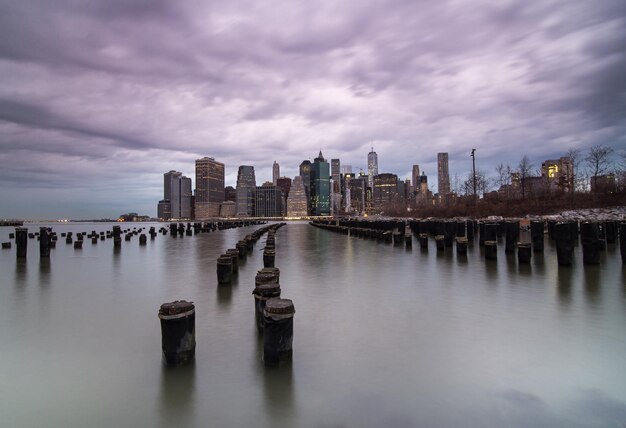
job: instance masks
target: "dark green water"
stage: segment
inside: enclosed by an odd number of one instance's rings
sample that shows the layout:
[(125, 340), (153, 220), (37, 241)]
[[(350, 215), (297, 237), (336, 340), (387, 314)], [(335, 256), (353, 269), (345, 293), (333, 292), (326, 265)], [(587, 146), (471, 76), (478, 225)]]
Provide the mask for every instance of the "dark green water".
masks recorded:
[[(292, 223), (276, 232), (276, 266), (280, 268), (283, 296), (295, 302), (293, 365), (268, 371), (261, 362), (262, 347), (255, 332), (252, 292), (256, 270), (262, 267), (263, 236), (242, 267), (233, 286), (217, 288), (215, 268), (218, 255), (256, 227), (236, 229), (176, 239), (161, 235), (141, 248), (136, 236), (115, 255), (111, 239), (93, 246), (88, 239), (80, 251), (60, 239), (48, 263), (39, 261), (38, 242), (30, 239), (28, 261), (16, 263), (15, 248), (0, 252), (0, 426), (5, 427), (384, 427), (626, 427), (626, 273), (615, 245), (608, 248), (599, 267), (584, 267), (579, 245), (573, 268), (558, 268), (554, 249), (548, 242), (545, 255), (534, 255), (530, 267), (518, 266), (516, 258), (507, 258), (501, 245), (497, 263), (486, 263), (476, 243), (464, 261), (451, 254), (437, 255), (432, 241), (429, 253), (421, 251), (415, 241), (413, 251), (320, 230), (303, 223)], [(189, 367), (168, 370), (161, 364), (160, 329), (157, 312), (161, 303), (178, 299), (194, 300), (196, 307), (196, 363)], [(52, 225), (56, 232), (108, 230), (112, 225), (94, 224)], [(10, 228), (1, 228), (0, 240), (7, 241)], [(27, 225), (32, 233), (40, 225)]]

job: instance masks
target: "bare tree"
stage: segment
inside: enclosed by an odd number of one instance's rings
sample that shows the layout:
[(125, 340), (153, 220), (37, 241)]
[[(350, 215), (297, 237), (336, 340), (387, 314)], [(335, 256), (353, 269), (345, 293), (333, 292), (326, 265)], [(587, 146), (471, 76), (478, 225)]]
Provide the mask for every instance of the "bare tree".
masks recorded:
[[(483, 195), (491, 190), (491, 179), (487, 178), (485, 172), (477, 168), (476, 173), (476, 187), (477, 193)], [(474, 181), (474, 175), (472, 171), (468, 175), (467, 179), (463, 182), (462, 187), (466, 196), (473, 195)]]
[(582, 160), (581, 155), (581, 150), (576, 148), (571, 148), (566, 152), (566, 156), (570, 158), (572, 163), (572, 169), (570, 179), (570, 191), (572, 194), (581, 187), (579, 181), (580, 177), (579, 170), (580, 164)]
[(601, 145), (595, 145), (589, 148), (588, 155), (584, 158), (590, 171), (592, 178), (605, 173), (609, 170), (610, 166), (610, 156), (614, 150), (612, 148), (604, 146), (600, 144)]
[(528, 157), (524, 155), (518, 164), (518, 168), (520, 176), (522, 195), (522, 199), (526, 199), (525, 198), (526, 179), (531, 176), (532, 168), (533, 170), (533, 165), (530, 161)]

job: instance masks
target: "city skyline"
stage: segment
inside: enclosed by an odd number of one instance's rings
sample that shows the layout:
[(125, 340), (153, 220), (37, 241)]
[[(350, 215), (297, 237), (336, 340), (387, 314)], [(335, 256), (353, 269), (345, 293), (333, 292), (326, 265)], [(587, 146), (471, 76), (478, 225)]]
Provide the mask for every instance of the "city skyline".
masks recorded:
[(172, 169), (194, 178), (193, 162), (207, 155), (226, 164), (226, 185), (235, 185), (238, 165), (254, 165), (259, 183), (270, 180), (273, 160), (281, 164), (281, 175), (294, 178), (301, 161), (322, 149), (328, 158), (367, 172), (366, 156), (373, 143), (381, 171), (407, 179), (414, 163), (429, 176), (431, 187), (436, 188), (437, 152), (449, 152), (450, 174), (465, 177), (471, 170), (470, 150), (476, 148), (476, 166), (491, 176), (497, 163), (516, 165), (524, 154), (537, 168), (545, 159), (559, 159), (570, 147), (584, 150), (599, 143), (618, 151), (626, 147), (626, 90), (622, 76), (626, 65), (623, 2), (510, 1), (505, 4), (448, 2), (418, 3), (405, 1), (352, 3), (281, 4), (274, 8), (217, 1), (208, 5), (165, 2), (91, 2), (77, 8), (73, 1), (36, 4), (4, 1), (0, 7), (0, 72), (4, 78), (0, 90), (0, 199), (0, 217), (43, 218), (100, 218), (130, 211), (156, 213), (155, 202), (162, 198), (162, 174)]

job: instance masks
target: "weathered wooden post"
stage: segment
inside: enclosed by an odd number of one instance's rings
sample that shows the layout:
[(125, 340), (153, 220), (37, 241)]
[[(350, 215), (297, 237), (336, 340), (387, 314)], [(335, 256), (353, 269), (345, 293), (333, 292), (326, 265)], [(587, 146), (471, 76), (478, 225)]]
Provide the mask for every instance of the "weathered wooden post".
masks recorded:
[(72, 232), (67, 232), (66, 237), (66, 244), (72, 244), (73, 240)]
[(456, 249), (457, 255), (466, 255), (467, 253), (467, 245), (468, 241), (466, 237), (460, 236), (456, 238)]
[(485, 258), (488, 260), (497, 260), (497, 241), (493, 240), (488, 240), (484, 242), (485, 250)]
[(533, 252), (544, 252), (544, 224), (543, 220), (539, 221), (538, 220), (534, 220), (530, 222), (530, 230)]
[(419, 236), (420, 248), (426, 250), (428, 249), (428, 234), (426, 233), (420, 233)]
[(223, 285), (230, 284), (232, 280), (233, 270), (233, 266), (232, 257), (226, 254), (222, 254), (217, 260), (217, 274), (218, 284)]
[(239, 258), (243, 260), (247, 259), (247, 245), (245, 241), (246, 240), (241, 240), (236, 243), (236, 248), (239, 252)]
[(498, 224), (494, 223), (487, 223), (489, 224), (485, 224), (484, 228), (485, 242), (488, 241), (497, 241), (498, 237), (497, 233), (498, 229)]
[(401, 233), (399, 232), (392, 232), (392, 237), (394, 246), (399, 246), (403, 244), (403, 238)]
[(263, 262), (264, 268), (270, 268), (274, 267), (275, 261), (275, 250), (266, 248), (265, 249), (263, 253)]
[(40, 252), (40, 258), (50, 258), (50, 230), (46, 227), (40, 227), (40, 238), (39, 242)]
[(412, 248), (412, 244), (413, 238), (411, 234), (409, 233), (408, 232), (405, 236), (405, 245), (407, 249), (411, 249)]
[(255, 286), (266, 284), (278, 284), (280, 276), (280, 269), (273, 267), (275, 268), (266, 268), (260, 269), (257, 273), (255, 277)]
[(571, 228), (569, 224), (564, 222), (558, 222), (554, 227), (554, 239), (556, 240), (557, 254), (557, 260), (559, 265), (564, 266), (569, 266), (572, 264), (573, 250), (571, 235)]
[(449, 221), (445, 221), (447, 222), (444, 222), (444, 243), (445, 247), (451, 248), (453, 246), (456, 230), (456, 222)]
[(605, 235), (606, 243), (609, 244), (614, 244), (617, 240), (617, 223), (614, 221), (606, 221), (604, 224), (605, 231)]
[(83, 245), (83, 240), (77, 240), (73, 242), (74, 249), (82, 249)]
[(270, 299), (280, 297), (281, 291), (279, 283), (265, 283), (263, 284), (257, 284), (253, 292), (255, 303), (255, 320), (258, 333), (263, 333), (264, 327), (264, 310), (266, 306), (266, 302)]
[(232, 269), (233, 275), (234, 275), (238, 274), (239, 266), (239, 260), (238, 262), (239, 256), (239, 251), (236, 249), (229, 249), (224, 253), (232, 258)]
[(479, 246), (483, 247), (486, 240), (485, 235), (485, 223), (481, 222), (479, 224)]
[(514, 253), (516, 244), (519, 238), (520, 230), (520, 225), (519, 221), (507, 221), (505, 224), (505, 253)]
[(28, 229), (26, 228), (19, 227), (15, 229), (15, 233), (16, 253), (17, 258), (27, 258), (28, 233)]
[(457, 221), (456, 224), (456, 237), (465, 237), (466, 235), (466, 222), (464, 221)]
[(598, 224), (595, 222), (583, 222), (581, 225), (581, 236), (583, 255), (583, 263), (587, 265), (595, 265), (600, 264), (600, 253), (599, 230)]
[(622, 255), (622, 264), (626, 264), (626, 222), (621, 222), (619, 225), (619, 250)]
[(195, 338), (195, 308), (193, 302), (188, 302), (183, 300), (162, 304), (159, 310), (158, 316), (160, 320), (162, 337), (162, 347), (163, 357), (166, 364), (172, 366), (188, 363), (194, 359), (196, 343)]
[(436, 237), (435, 235), (436, 248), (438, 252), (440, 252), (444, 251), (445, 247), (445, 239), (444, 235), (437, 235)]
[(147, 235), (145, 234), (140, 234), (139, 239), (139, 244), (142, 245), (146, 245), (147, 243)]
[(521, 263), (530, 263), (532, 252), (531, 244), (529, 243), (524, 243), (520, 242), (517, 244), (518, 250), (518, 262)]
[(121, 246), (121, 227), (119, 226), (113, 226), (113, 233), (114, 247), (120, 248)]
[(293, 329), (293, 320), (295, 312), (295, 308), (292, 301), (288, 299), (274, 298), (266, 301), (264, 312), (264, 361), (267, 366), (278, 366), (284, 363), (289, 363), (292, 359)]
[(473, 220), (468, 220), (467, 222), (466, 233), (468, 240), (468, 242), (472, 242), (474, 241), (475, 231), (476, 222)]

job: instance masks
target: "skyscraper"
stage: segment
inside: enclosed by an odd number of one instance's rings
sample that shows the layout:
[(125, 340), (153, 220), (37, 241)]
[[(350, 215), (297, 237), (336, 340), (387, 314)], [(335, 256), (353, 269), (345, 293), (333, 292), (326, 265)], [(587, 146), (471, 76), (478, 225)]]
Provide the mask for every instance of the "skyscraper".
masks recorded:
[(341, 208), (341, 176), (340, 159), (331, 159), (331, 212), (333, 215), (338, 213)]
[(388, 173), (377, 174), (374, 178), (373, 199), (374, 209), (378, 212), (382, 212), (390, 208), (397, 200), (397, 193), (398, 180), (397, 175)]
[(278, 177), (276, 184), (283, 192), (284, 197), (287, 198), (289, 194), (292, 183), (292, 182), (291, 178), (287, 177), (280, 177), (279, 179)]
[(224, 201), (225, 193), (224, 187), (225, 173), (224, 164), (216, 161), (210, 157), (205, 157), (196, 160), (195, 164), (196, 168), (196, 182), (195, 211), (197, 219), (206, 219), (219, 216), (220, 212), (220, 204)]
[(330, 168), (328, 163), (323, 157), (321, 150), (320, 151), (318, 157), (314, 159), (314, 162), (311, 168), (311, 214), (317, 216), (330, 215)]
[(412, 185), (415, 191), (419, 192), (419, 188), (420, 172), (419, 165), (413, 165), (412, 170)]
[(311, 170), (312, 166), (310, 160), (304, 160), (300, 165), (299, 169), (300, 175), (302, 178), (304, 188), (307, 200), (307, 205), (309, 213), (311, 212)]
[(277, 181), (280, 176), (280, 169), (279, 164), (275, 161), (274, 161), (272, 169), (272, 181), (274, 185), (277, 185)]
[(187, 219), (191, 218), (191, 204), (192, 190), (191, 179), (184, 176), (179, 172), (173, 170), (164, 174), (164, 199), (159, 202), (158, 213), (159, 217), (165, 220), (174, 219)]
[(331, 178), (339, 183), (340, 179), (341, 170), (340, 167), (340, 159), (331, 159)]
[(343, 174), (352, 173), (352, 166), (350, 165), (342, 165), (340, 170), (342, 175)]
[(236, 215), (242, 217), (250, 217), (254, 216), (255, 198), (255, 194), (256, 184), (254, 167), (243, 165), (239, 167), (238, 174), (236, 192), (237, 192), (236, 205), (237, 203), (236, 211)]
[(450, 183), (448, 161), (448, 153), (438, 153), (437, 157), (438, 169), (438, 192), (440, 197), (442, 201), (446, 201), (446, 197), (450, 192)]
[(374, 180), (374, 176), (378, 175), (378, 162), (377, 153), (373, 149), (372, 145), (372, 150), (368, 154), (367, 160), (368, 162), (368, 182), (370, 187), (373, 187)]
[(287, 216), (292, 217), (304, 217), (308, 215), (308, 210), (306, 194), (303, 183), (303, 180), (301, 176), (296, 176), (293, 180), (287, 201)]
[(266, 183), (262, 186), (256, 187), (255, 196), (255, 213), (256, 217), (281, 217), (283, 212), (282, 202), (283, 200), (282, 190), (276, 186), (270, 183)]

